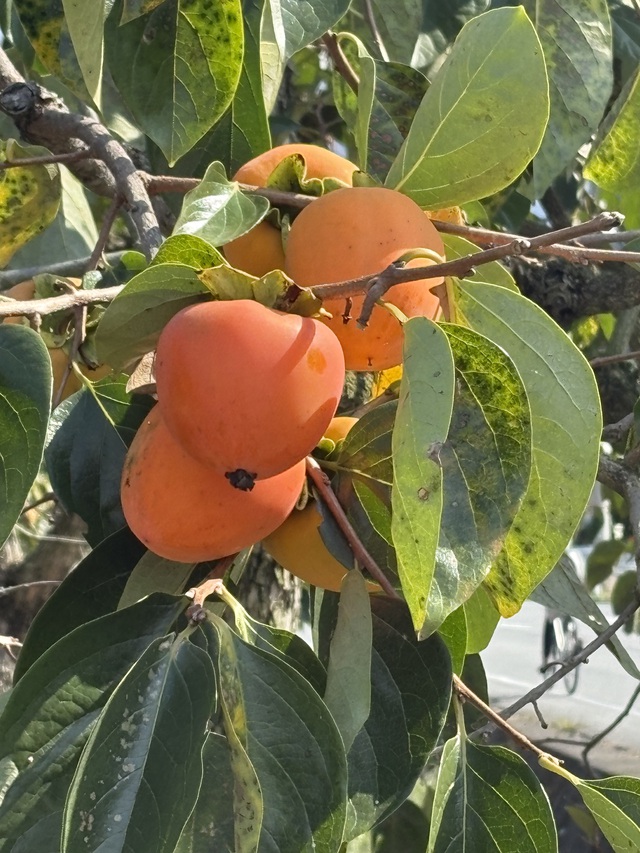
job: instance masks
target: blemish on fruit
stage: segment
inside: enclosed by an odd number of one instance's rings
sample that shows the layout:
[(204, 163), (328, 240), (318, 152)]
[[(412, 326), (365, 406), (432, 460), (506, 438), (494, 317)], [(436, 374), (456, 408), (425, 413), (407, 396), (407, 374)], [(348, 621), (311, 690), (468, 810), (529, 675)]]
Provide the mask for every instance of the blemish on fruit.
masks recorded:
[(311, 348), (307, 355), (307, 363), (311, 370), (318, 373), (323, 373), (327, 366), (327, 361), (325, 356), (321, 350), (317, 348)]

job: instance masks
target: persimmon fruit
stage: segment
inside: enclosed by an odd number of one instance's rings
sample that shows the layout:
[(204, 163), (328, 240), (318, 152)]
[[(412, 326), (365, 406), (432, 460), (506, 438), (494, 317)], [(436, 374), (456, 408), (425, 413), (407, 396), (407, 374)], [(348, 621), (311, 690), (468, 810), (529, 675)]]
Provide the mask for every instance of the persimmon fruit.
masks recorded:
[(332, 555), (324, 543), (319, 531), (322, 517), (315, 500), (310, 500), (303, 510), (293, 510), (284, 523), (268, 536), (264, 538), (262, 544), (265, 549), (279, 565), (302, 580), (323, 589), (339, 591), (343, 578), (349, 570)]
[(336, 443), (344, 439), (350, 430), (357, 422), (358, 418), (350, 416), (338, 416), (333, 418), (324, 433), (324, 438), (328, 438)]
[[(82, 388), (82, 382), (74, 372), (69, 373), (64, 385), (63, 391), (59, 394), (59, 390), (67, 371), (69, 360), (67, 352), (62, 347), (49, 347), (48, 350), (51, 361), (53, 377), (52, 393), (54, 398), (61, 402)], [(27, 279), (2, 292), (2, 295), (20, 301), (29, 301), (33, 299), (35, 294), (35, 283), (33, 279)], [(92, 381), (97, 381), (112, 373), (112, 368), (106, 365), (101, 365), (94, 369), (85, 364), (80, 364), (80, 370)], [(13, 316), (4, 318), (4, 323), (13, 324), (19, 324), (25, 322), (24, 318), (20, 316)], [(69, 279), (76, 287), (80, 287), (81, 279)]]
[[(285, 521), (272, 533), (263, 540), (263, 547), (283, 568), (306, 582), (327, 590), (339, 591), (344, 577), (349, 570), (333, 556), (325, 544), (319, 530), (322, 520), (322, 515), (315, 500), (310, 500), (302, 510), (294, 509)], [(336, 442), (344, 439), (358, 419), (353, 417), (340, 416), (333, 419), (323, 436)], [(369, 591), (379, 591), (380, 587), (372, 582), (368, 582)]]
[(153, 552), (164, 558), (181, 562), (194, 562), (220, 558), (234, 553), (255, 543), (278, 527), (291, 512), (303, 487), (306, 465), (302, 459), (287, 470), (271, 478), (258, 481), (250, 492), (233, 488), (225, 476), (210, 466), (201, 464), (182, 448), (165, 425), (159, 406), (155, 405), (137, 432), (127, 454), (122, 474), (121, 497), (124, 515), (133, 533)]
[[(355, 164), (335, 153), (319, 146), (299, 143), (278, 146), (257, 156), (241, 167), (232, 178), (238, 182), (265, 187), (274, 169), (288, 156), (298, 154), (304, 157), (306, 168), (306, 177), (321, 179), (331, 177), (351, 186), (353, 173), (358, 169)], [(284, 269), (284, 250), (280, 230), (269, 222), (262, 221), (247, 233), (225, 245), (223, 250), (227, 259), (232, 266), (260, 278), (271, 270)]]
[[(412, 248), (426, 248), (443, 256), (444, 247), (439, 234), (428, 217), (411, 199), (396, 191), (384, 188), (357, 187), (335, 190), (323, 196), (301, 211), (292, 224), (287, 245), (285, 272), (300, 286), (309, 287), (351, 279), (380, 272)], [(347, 370), (380, 371), (398, 365), (402, 360), (403, 335), (401, 322), (383, 307), (375, 305), (367, 329), (360, 329), (356, 324), (365, 295), (355, 295), (352, 302), (348, 322), (344, 318), (346, 299), (323, 299), (323, 306), (333, 317), (323, 320), (334, 332), (342, 344)], [(433, 289), (444, 280), (432, 277), (396, 285), (383, 297), (408, 317), (421, 316), (436, 320), (440, 313), (440, 302)], [(406, 266), (424, 266), (431, 262), (425, 259), (414, 259)]]
[(162, 330), (158, 343), (155, 365), (158, 401), (171, 433), (193, 457), (228, 475), (234, 485), (250, 488), (252, 479), (273, 477), (306, 456), (319, 441), (336, 410), (344, 382), (344, 361), (340, 344), (331, 330), (315, 319), (279, 312), (251, 300), (213, 301), (190, 306), (177, 313)]

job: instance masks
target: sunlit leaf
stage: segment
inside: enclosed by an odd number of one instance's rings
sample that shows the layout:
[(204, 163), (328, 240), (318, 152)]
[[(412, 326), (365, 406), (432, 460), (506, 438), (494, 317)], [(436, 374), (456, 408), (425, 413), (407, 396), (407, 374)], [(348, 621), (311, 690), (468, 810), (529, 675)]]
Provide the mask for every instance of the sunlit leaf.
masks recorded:
[(635, 228), (640, 220), (640, 193), (638, 189), (640, 178), (640, 155), (634, 142), (640, 126), (640, 71), (619, 96), (606, 122), (607, 132), (592, 152), (584, 168), (584, 177), (594, 182), (626, 216), (627, 227)]
[(531, 22), (521, 7), (507, 7), (492, 10), (471, 20), (461, 31), (450, 54), (434, 79), (419, 108), (408, 136), (386, 179), (386, 185), (404, 192), (425, 208), (445, 207), (484, 197), (506, 187), (521, 173), (538, 149), (546, 127), (549, 111), (548, 86), (541, 46)]
[(197, 187), (186, 194), (180, 215), (174, 228), (174, 234), (187, 234), (199, 236), (214, 246), (220, 246), (246, 233), (264, 218), (269, 209), (269, 201), (260, 195), (248, 196), (241, 192), (237, 183), (228, 181), (222, 164), (216, 162), (211, 164), (201, 182)]
[(154, 349), (161, 330), (178, 311), (206, 296), (207, 290), (200, 280), (195, 269), (184, 264), (171, 263), (151, 266), (135, 276), (109, 305), (99, 324), (96, 336), (96, 344), (100, 359), (118, 370)]
[(101, 106), (104, 38), (103, 33), (106, 16), (110, 8), (110, 3), (105, 4), (104, 0), (61, 0), (64, 13), (64, 25), (68, 30), (87, 91), (96, 105)]
[(230, 105), (237, 87), (242, 66), (243, 44), (242, 8), (240, 0), (217, 0), (215, 10), (184, 0), (168, 0), (148, 14), (118, 26), (121, 5), (117, 6), (109, 17), (105, 34), (107, 59), (111, 73), (124, 100), (143, 130), (162, 150), (170, 165), (187, 152), (223, 114)]
[(567, 336), (542, 310), (525, 298), (504, 288), (480, 283), (459, 282), (455, 285), (457, 320), (483, 334), (502, 348), (513, 362), (523, 382), (531, 411), (533, 457), (531, 479), (524, 499), (507, 536), (507, 540), (485, 583), (503, 616), (516, 613), (522, 602), (555, 565), (570, 540), (590, 497), (598, 463), (602, 419), (599, 397), (592, 371), (584, 357)]
[[(6, 266), (16, 251), (41, 232), (53, 221), (58, 211), (61, 197), (60, 169), (54, 164), (34, 166), (16, 167), (0, 171), (0, 267)], [(17, 161), (25, 157), (42, 156), (50, 153), (46, 149), (39, 146), (22, 146), (14, 140), (10, 140), (5, 143), (0, 143), (0, 160)]]
[(443, 509), (443, 488), (442, 471), (438, 456), (440, 448), (446, 439), (452, 414), (454, 387), (454, 365), (450, 346), (445, 334), (433, 323), (425, 318), (414, 318), (405, 324), (403, 373), (392, 444), (394, 478), (392, 493), (392, 533), (404, 595), (410, 608), (416, 629), (420, 629), (425, 619), (433, 578), (441, 517)]
[(371, 608), (364, 580), (359, 572), (353, 571), (347, 573), (342, 583), (337, 623), (332, 638), (324, 699), (340, 731), (347, 752), (349, 752), (355, 738), (369, 717), (371, 708), (371, 653), (372, 637)]

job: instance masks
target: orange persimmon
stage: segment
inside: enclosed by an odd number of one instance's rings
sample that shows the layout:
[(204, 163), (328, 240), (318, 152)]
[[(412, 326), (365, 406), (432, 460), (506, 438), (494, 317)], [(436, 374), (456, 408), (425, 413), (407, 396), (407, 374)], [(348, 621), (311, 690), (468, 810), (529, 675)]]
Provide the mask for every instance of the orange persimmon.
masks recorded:
[[(357, 168), (355, 164), (328, 149), (309, 144), (293, 143), (276, 147), (257, 156), (241, 167), (232, 178), (246, 184), (265, 186), (272, 172), (286, 157), (296, 154), (304, 156), (306, 168), (306, 177), (310, 179), (335, 178), (348, 185), (352, 184), (352, 177)], [(249, 232), (224, 246), (224, 253), (231, 266), (259, 277), (272, 270), (284, 268), (284, 252), (280, 230), (269, 222), (263, 221), (257, 225)]]
[(233, 488), (225, 476), (213, 468), (197, 461), (177, 443), (163, 421), (159, 406), (155, 406), (137, 432), (127, 454), (122, 475), (121, 496), (124, 515), (132, 531), (153, 552), (167, 559), (183, 562), (192, 562), (215, 559), (235, 553), (267, 536), (283, 522), (295, 505), (303, 486), (305, 474), (304, 459), (274, 477), (257, 482), (251, 492)]
[[(427, 215), (407, 196), (390, 189), (361, 187), (334, 190), (303, 209), (294, 221), (289, 236), (284, 270), (297, 284), (306, 287), (338, 282), (380, 272), (411, 249), (424, 248), (443, 256), (444, 248), (441, 238)], [(344, 315), (346, 302), (344, 298), (323, 299), (323, 306), (333, 317), (323, 320), (335, 333), (342, 344), (347, 369), (381, 371), (401, 363), (403, 338), (401, 322), (383, 307), (375, 306), (366, 330), (361, 330), (356, 324), (364, 299), (364, 295), (355, 295), (351, 304), (349, 321), (345, 322)], [(408, 317), (421, 316), (437, 319), (440, 313), (440, 302), (432, 289), (443, 282), (443, 278), (429, 278), (396, 285), (385, 294), (385, 299)], [(424, 266), (434, 262), (424, 259), (414, 259), (406, 266)]]
[(250, 300), (208, 302), (187, 307), (171, 318), (159, 337), (155, 366), (159, 404), (170, 431), (191, 455), (229, 475), (238, 488), (250, 488), (252, 479), (270, 477), (288, 468), (308, 454), (319, 441), (336, 410), (344, 382), (344, 361), (338, 340), (328, 327), (315, 319), (279, 312)]

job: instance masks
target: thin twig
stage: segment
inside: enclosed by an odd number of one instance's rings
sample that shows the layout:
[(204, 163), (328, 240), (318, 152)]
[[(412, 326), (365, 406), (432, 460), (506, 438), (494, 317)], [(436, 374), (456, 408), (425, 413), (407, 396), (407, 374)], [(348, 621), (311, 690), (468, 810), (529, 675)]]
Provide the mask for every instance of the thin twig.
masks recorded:
[(321, 39), (322, 44), (324, 45), (332, 60), (336, 72), (340, 74), (350, 88), (357, 94), (359, 89), (359, 79), (344, 53), (337, 37), (335, 33), (328, 31)]
[(0, 587), (0, 597), (3, 597), (17, 591), (28, 588), (48, 585), (51, 586), (58, 586), (62, 582), (59, 580), (40, 580), (36, 581), (27, 582), (8, 587)]
[(72, 309), (76, 306), (111, 302), (123, 289), (124, 285), (118, 285), (107, 288), (100, 288), (92, 290), (78, 290), (71, 294), (65, 294), (60, 296), (29, 301), (7, 300), (0, 302), (0, 317), (15, 316), (33, 316), (38, 315), (42, 316), (54, 313), (58, 311)]
[(122, 197), (117, 193), (112, 200), (105, 214), (95, 246), (86, 266), (87, 272), (97, 269), (101, 260), (108, 241), (111, 230), (121, 208), (123, 203)]
[(86, 158), (90, 156), (89, 148), (61, 154), (51, 154), (27, 157), (23, 157), (10, 161), (0, 161), (0, 171), (7, 170), (12, 168), (53, 164), (58, 163), (73, 163)]
[(640, 350), (607, 356), (596, 357), (590, 360), (589, 363), (593, 369), (612, 364), (628, 361), (640, 359)]
[(500, 716), (504, 721), (529, 704), (536, 701), (554, 685), (581, 663), (586, 662), (591, 655), (605, 644), (633, 615), (640, 607), (640, 597), (636, 597), (627, 606), (616, 620), (612, 623), (590, 643), (568, 661), (561, 666), (551, 675), (507, 708), (500, 712)]
[(375, 16), (371, 0), (365, 0), (365, 16), (371, 32), (373, 40), (380, 54), (382, 60), (385, 62), (389, 62), (389, 56), (383, 41)]
[(359, 565), (366, 569), (374, 580), (378, 583), (387, 595), (392, 598), (401, 599), (401, 597), (364, 546), (347, 517), (345, 512), (332, 489), (328, 477), (314, 458), (309, 455), (306, 459), (307, 473), (323, 499), (348, 542), (355, 558)]
[[(13, 270), (0, 271), (0, 293), (20, 282), (45, 273), (63, 277), (81, 277), (87, 268), (91, 257), (85, 257), (51, 264), (35, 266)], [(104, 255), (105, 262), (110, 265), (116, 265), (125, 253), (124, 251), (116, 251)]]
[(223, 578), (239, 554), (234, 553), (216, 561), (215, 566), (199, 584), (187, 591), (185, 595), (193, 600), (193, 604), (188, 607), (185, 615), (194, 624), (201, 622), (207, 617), (204, 608), (204, 601), (211, 595), (218, 594), (223, 588)]
[[(581, 264), (611, 262), (640, 263), (640, 253), (617, 250), (604, 250), (584, 248), (567, 245), (560, 239), (553, 243), (534, 246), (528, 251), (562, 257), (571, 262)], [(506, 232), (496, 232), (486, 229), (433, 220), (435, 226), (440, 232), (461, 236), (479, 245), (493, 246), (508, 244), (518, 237)], [(562, 232), (552, 231), (529, 239), (534, 243), (540, 236), (544, 237), (548, 234), (560, 235)], [(575, 236), (564, 236), (564, 240), (581, 239), (582, 235)], [(597, 233), (602, 233), (603, 229), (598, 229)]]
[(532, 742), (523, 734), (512, 726), (500, 715), (489, 706), (464, 684), (458, 676), (453, 674), (453, 686), (456, 693), (460, 699), (474, 705), (484, 716), (510, 736), (515, 742), (523, 748), (532, 752), (539, 757), (543, 756), (552, 761), (559, 763), (557, 759), (542, 750)]
[(466, 276), (472, 273), (476, 266), (498, 260), (510, 255), (518, 255), (573, 237), (615, 226), (620, 220), (618, 214), (603, 213), (588, 222), (544, 234), (528, 239), (518, 237), (494, 247), (441, 264), (408, 268), (392, 264), (376, 276), (366, 276), (348, 281), (314, 287), (313, 292), (320, 297), (338, 298), (357, 293), (367, 292), (358, 322), (359, 326), (366, 326), (376, 302), (394, 285), (410, 281), (447, 276)]
[(634, 425), (635, 418), (632, 412), (619, 421), (605, 426), (602, 432), (602, 437), (603, 441), (615, 443), (625, 439)]

